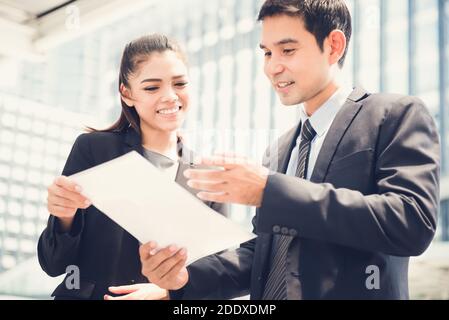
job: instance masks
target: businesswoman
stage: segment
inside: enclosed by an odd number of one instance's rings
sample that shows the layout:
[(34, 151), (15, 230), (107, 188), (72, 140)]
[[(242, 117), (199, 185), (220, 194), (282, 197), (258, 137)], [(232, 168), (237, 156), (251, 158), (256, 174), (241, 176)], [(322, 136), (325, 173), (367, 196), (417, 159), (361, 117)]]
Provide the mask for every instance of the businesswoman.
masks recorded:
[[(114, 294), (136, 299), (145, 298), (147, 294), (158, 294), (142, 274), (139, 253), (139, 241), (97, 209), (82, 194), (82, 189), (66, 177), (76, 173), (113, 159), (133, 150), (138, 152), (154, 165), (163, 170), (182, 186), (194, 193), (187, 185), (182, 171), (192, 165), (192, 152), (187, 150), (178, 134), (190, 107), (189, 102), (189, 82), (185, 55), (177, 44), (163, 35), (153, 35), (142, 37), (128, 44), (123, 52), (119, 77), (119, 87), (122, 108), (119, 120), (107, 130), (91, 130), (77, 138), (68, 158), (62, 173), (48, 189), (48, 208), (50, 215), (47, 226), (40, 237), (38, 245), (38, 257), (41, 266), (46, 273), (54, 277), (69, 272), (64, 280), (51, 295), (58, 299), (109, 299)], [(205, 203), (225, 215), (225, 206), (213, 203)], [(182, 249), (173, 247), (173, 254), (185, 255)], [(80, 278), (79, 287), (76, 277)]]

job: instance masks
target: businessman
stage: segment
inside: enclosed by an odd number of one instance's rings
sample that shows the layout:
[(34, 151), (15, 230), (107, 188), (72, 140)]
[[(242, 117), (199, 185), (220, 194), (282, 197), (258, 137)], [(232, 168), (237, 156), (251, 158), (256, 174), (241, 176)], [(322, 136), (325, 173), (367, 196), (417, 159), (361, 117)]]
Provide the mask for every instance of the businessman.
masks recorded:
[[(261, 49), (265, 55), (264, 71), (285, 106), (301, 105), (300, 122), (278, 139), (275, 148), (267, 148), (263, 167), (222, 157), (203, 160), (205, 164), (223, 166), (224, 171), (186, 170), (190, 186), (199, 190), (198, 196), (203, 200), (241, 204), (258, 207), (253, 223), (257, 239), (243, 244), (237, 249), (206, 257), (185, 268), (185, 255), (173, 247), (156, 250), (157, 244), (152, 241), (140, 247), (143, 274), (152, 282), (168, 290), (171, 299), (226, 299), (250, 293), (252, 299), (282, 300), (287, 299), (408, 299), (408, 257), (422, 254), (432, 241), (436, 229), (439, 200), (439, 138), (432, 118), (421, 100), (413, 97), (390, 94), (372, 94), (360, 88), (347, 88), (338, 83), (351, 35), (351, 16), (343, 0), (266, 0), (260, 10), (258, 20), (262, 22)], [(276, 172), (269, 172), (268, 168), (277, 168)]]

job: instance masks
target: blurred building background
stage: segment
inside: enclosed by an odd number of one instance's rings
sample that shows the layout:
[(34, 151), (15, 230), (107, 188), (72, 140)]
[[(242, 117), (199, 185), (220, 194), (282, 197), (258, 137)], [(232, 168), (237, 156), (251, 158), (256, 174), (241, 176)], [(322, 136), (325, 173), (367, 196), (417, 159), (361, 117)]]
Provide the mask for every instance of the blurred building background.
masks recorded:
[[(298, 121), (298, 109), (281, 107), (263, 74), (263, 54), (258, 47), (260, 31), (256, 18), (262, 0), (76, 0), (72, 1), (54, 0), (0, 0), (0, 148), (0, 295), (34, 298), (47, 298), (60, 279), (50, 279), (39, 268), (36, 257), (37, 239), (45, 226), (48, 215), (46, 208), (46, 188), (61, 171), (73, 141), (86, 125), (103, 127), (113, 122), (119, 115), (118, 74), (120, 57), (126, 42), (144, 34), (159, 32), (172, 36), (184, 45), (189, 55), (192, 87), (194, 91), (193, 108), (184, 129), (194, 148), (201, 146), (204, 153), (232, 150), (259, 160), (266, 144)], [(449, 258), (449, 250), (443, 241), (449, 241), (449, 156), (448, 149), (449, 127), (449, 0), (348, 0), (353, 15), (354, 33), (345, 69), (346, 82), (362, 86), (373, 93), (379, 91), (416, 95), (423, 99), (434, 116), (441, 134), (443, 160), (442, 164), (441, 209), (437, 238), (432, 246), (438, 248), (438, 254), (426, 254), (416, 265), (427, 264), (433, 256)], [(432, 294), (412, 292), (412, 298), (449, 298), (449, 267), (442, 262), (442, 272)], [(231, 217), (248, 228), (253, 211), (235, 205)], [(411, 273), (417, 279), (422, 279), (432, 272), (418, 270)]]

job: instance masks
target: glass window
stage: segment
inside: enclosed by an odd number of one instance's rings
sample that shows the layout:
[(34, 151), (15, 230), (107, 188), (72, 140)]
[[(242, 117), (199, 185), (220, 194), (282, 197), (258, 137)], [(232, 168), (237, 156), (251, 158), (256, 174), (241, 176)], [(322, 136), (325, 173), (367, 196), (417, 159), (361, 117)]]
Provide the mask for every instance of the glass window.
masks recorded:
[(408, 94), (408, 68), (409, 64), (408, 57), (408, 0), (397, 0), (393, 1), (385, 1), (385, 34), (385, 59), (384, 64), (385, 76), (384, 91), (404, 94)]
[(26, 172), (24, 168), (20, 167), (14, 167), (12, 171), (12, 175), (11, 175), (14, 180), (19, 181), (25, 181), (26, 177)]
[(31, 120), (27, 117), (21, 117), (18, 119), (17, 128), (20, 130), (29, 132), (27, 131), (31, 130), (32, 124)]
[(439, 67), (438, 62), (439, 61), (438, 32), (438, 5), (437, 0), (420, 0), (416, 2), (416, 15), (415, 19), (416, 23), (416, 59), (415, 63), (416, 73), (416, 77), (415, 81), (417, 94), (422, 98), (433, 114), (438, 114)]
[(5, 183), (1, 181), (0, 182), (0, 195), (4, 195), (8, 194), (8, 185)]
[(1, 128), (0, 132), (1, 138), (1, 143), (4, 144), (9, 144), (13, 143), (15, 138), (15, 134), (11, 131), (4, 128)]
[(357, 71), (360, 84), (369, 91), (374, 92), (379, 90), (380, 78), (380, 5), (378, 0), (364, 0), (360, 7), (360, 15), (364, 19), (360, 19), (359, 28), (359, 43), (357, 45), (359, 52), (360, 64)]
[(39, 189), (38, 189), (34, 187), (29, 186), (26, 190), (26, 199), (30, 201), (38, 201), (39, 199)]
[(33, 131), (35, 134), (44, 135), (46, 131), (46, 124), (42, 121), (38, 120), (34, 120), (33, 125)]
[[(34, 241), (23, 239), (20, 242), (20, 250), (25, 253), (34, 253), (36, 250), (36, 246), (34, 242)], [(32, 229), (28, 229), (31, 230), (35, 229), (33, 225)], [(25, 233), (27, 233), (27, 229), (25, 229)], [(31, 235), (35, 234), (33, 233), (29, 234)]]
[(4, 250), (13, 252), (18, 250), (18, 242), (16, 238), (6, 237), (3, 242), (3, 246)]
[(7, 219), (6, 222), (7, 231), (10, 233), (19, 234), (20, 232), (20, 224), (18, 220), (14, 219)]
[(35, 229), (36, 229), (35, 225), (31, 222), (27, 222), (22, 225), (22, 231), (26, 234), (24, 235), (33, 236), (35, 233)]
[(24, 194), (24, 190), (23, 186), (15, 184), (11, 184), (13, 185), (10, 185), (10, 193), (11, 197), (18, 199), (23, 198)]
[(1, 123), (6, 127), (15, 127), (16, 125), (17, 118), (14, 114), (8, 113), (4, 113), (1, 119)]
[(28, 153), (23, 150), (16, 150), (14, 153), (14, 162), (21, 165), (25, 165), (28, 161)]
[(23, 213), (26, 218), (33, 219), (37, 217), (37, 206), (28, 203), (24, 205), (23, 209)]
[(8, 207), (8, 213), (13, 216), (20, 216), (22, 213), (22, 207), (20, 203), (14, 200), (9, 200)]
[(0, 164), (0, 178), (5, 178), (5, 179), (9, 178), (11, 171), (9, 165), (4, 164)]
[(1, 263), (4, 269), (9, 269), (15, 266), (16, 264), (16, 259), (14, 256), (8, 255), (4, 254), (6, 255), (1, 256)]

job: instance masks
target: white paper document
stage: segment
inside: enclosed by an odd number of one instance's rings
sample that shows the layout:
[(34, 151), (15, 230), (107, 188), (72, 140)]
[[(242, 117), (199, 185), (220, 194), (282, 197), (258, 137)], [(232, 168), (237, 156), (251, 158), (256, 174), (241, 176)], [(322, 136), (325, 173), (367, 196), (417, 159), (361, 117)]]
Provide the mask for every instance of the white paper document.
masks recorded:
[(152, 240), (157, 242), (160, 248), (173, 244), (187, 248), (188, 256), (187, 265), (203, 257), (238, 245), (254, 238), (255, 235), (247, 231), (237, 224), (211, 209), (182, 187), (170, 179), (137, 152), (133, 151), (127, 154), (69, 177), (81, 186), (83, 194), (91, 200), (93, 205), (126, 230), (142, 243), (146, 243)]

